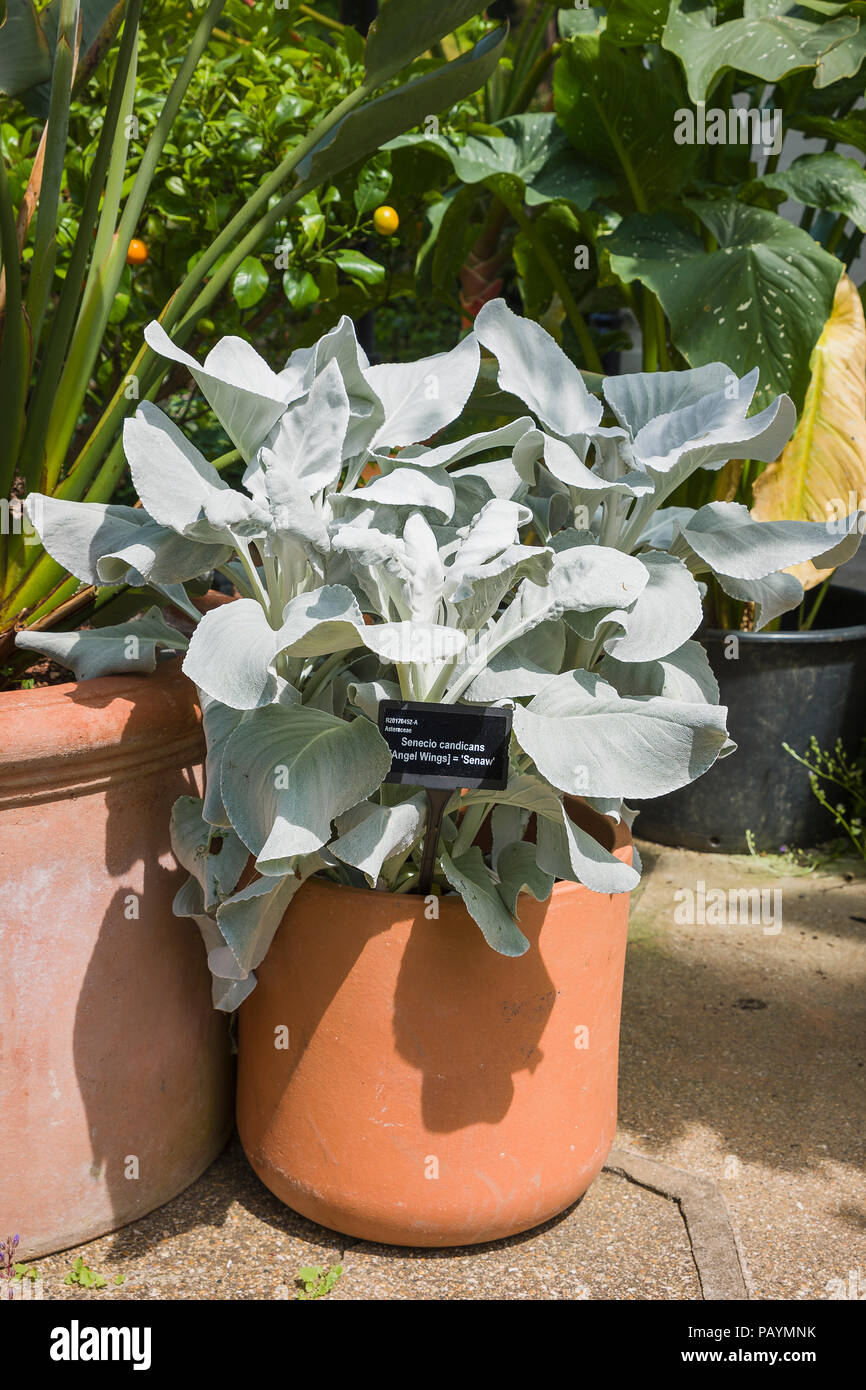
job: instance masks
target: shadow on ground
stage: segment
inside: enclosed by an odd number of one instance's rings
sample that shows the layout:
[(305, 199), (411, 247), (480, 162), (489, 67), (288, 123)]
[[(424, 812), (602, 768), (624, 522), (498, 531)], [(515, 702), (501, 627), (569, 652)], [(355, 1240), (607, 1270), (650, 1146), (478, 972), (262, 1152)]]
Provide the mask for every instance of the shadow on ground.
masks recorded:
[[(742, 1160), (787, 1170), (806, 1169), (828, 1159), (850, 1164), (863, 1162), (862, 1113), (866, 1051), (862, 1004), (866, 951), (866, 885), (863, 881), (817, 875), (782, 879), (738, 860), (648, 848), (653, 874), (634, 910), (626, 965), (621, 1047), (619, 1124), (640, 1137), (643, 1151), (669, 1150), (689, 1129), (700, 1125), (714, 1132), (726, 1151)], [(700, 880), (724, 887), (762, 885), (782, 891), (782, 931), (765, 935), (760, 925), (714, 926), (675, 922), (675, 890)]]

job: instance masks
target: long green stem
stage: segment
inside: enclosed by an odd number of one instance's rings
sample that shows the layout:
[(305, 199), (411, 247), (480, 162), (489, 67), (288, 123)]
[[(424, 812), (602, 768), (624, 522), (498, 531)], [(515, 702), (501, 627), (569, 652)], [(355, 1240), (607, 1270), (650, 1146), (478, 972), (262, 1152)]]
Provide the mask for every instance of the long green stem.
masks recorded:
[(550, 66), (561, 51), (562, 45), (557, 42), (539, 54), (523, 81), (515, 97), (507, 103), (505, 113), (507, 115), (524, 113), (528, 107), (534, 94)]
[(837, 219), (827, 240), (826, 246), (826, 250), (831, 254), (835, 253), (843, 234), (846, 224), (847, 219), (845, 214), (841, 214)]
[(345, 664), (348, 653), (344, 651), (340, 651), (331, 655), (324, 660), (304, 686), (303, 697), (303, 702), (308, 704), (334, 674)]
[(659, 351), (657, 336), (657, 322), (654, 311), (653, 298), (651, 292), (643, 285), (641, 289), (642, 359), (642, 369), (645, 373), (657, 371), (658, 365)]
[[(509, 91), (519, 83), (523, 82), (524, 75), (535, 59), (537, 46), (554, 10), (554, 4), (543, 3), (536, 18), (532, 22), (532, 26), (525, 43), (523, 39), (523, 29), (530, 21), (532, 13), (532, 5), (528, 8), (524, 23), (521, 28), (518, 44), (518, 57), (513, 70)], [(521, 108), (512, 106), (509, 98), (506, 98), (505, 115)]]
[[(196, 263), (164, 310), (161, 320), (168, 331), (186, 313), (198, 288), (216, 262), (231, 245), (253, 216), (268, 203), (271, 197), (284, 183), (306, 156), (335, 125), (370, 94), (371, 88), (363, 84), (345, 98), (300, 142), (289, 153), (277, 168), (252, 195)], [(276, 209), (269, 210), (267, 226), (273, 225), (284, 213), (272, 216)], [(292, 203), (308, 189), (299, 185), (292, 192)], [(279, 206), (291, 206), (284, 199)], [(261, 219), (258, 225), (263, 225), (266, 219)]]
[(324, 27), (338, 33), (343, 33), (347, 26), (338, 21), (323, 14), (308, 5), (301, 3), (298, 7), (299, 12), (306, 17), (316, 21)]
[(564, 275), (551, 252), (537, 232), (532, 219), (528, 217), (519, 201), (515, 198), (499, 193), (499, 197), (505, 204), (521, 231), (529, 242), (553, 287), (558, 293), (569, 321), (575, 332), (583, 354), (585, 366), (592, 371), (603, 373), (603, 366), (587, 325)]
[(657, 298), (653, 296), (654, 311), (656, 324), (656, 331), (660, 369), (665, 371), (670, 370), (670, 363), (667, 345), (667, 337), (665, 320), (661, 305)]
[(469, 850), (494, 803), (488, 802), (468, 808), (464, 811), (458, 834), (450, 850), (451, 859), (455, 859)]
[(808, 616), (800, 625), (800, 631), (810, 631), (818, 614), (827, 592), (833, 576), (832, 572), (824, 580), (814, 601)]
[(93, 252), (83, 298), (82, 307), (89, 297), (96, 280), (99, 268), (109, 253), (116, 227), (122, 196), (122, 190), (128, 154), (127, 118), (133, 113), (137, 72), (137, 43), (133, 42), (132, 48), (114, 124), (112, 146), (105, 184), (104, 196), (93, 248)]

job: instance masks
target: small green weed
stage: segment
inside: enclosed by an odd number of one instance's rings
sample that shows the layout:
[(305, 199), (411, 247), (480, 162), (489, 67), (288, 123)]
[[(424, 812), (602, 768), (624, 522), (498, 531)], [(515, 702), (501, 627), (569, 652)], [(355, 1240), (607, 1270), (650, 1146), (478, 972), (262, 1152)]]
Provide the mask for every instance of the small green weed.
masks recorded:
[(321, 1266), (310, 1266), (301, 1268), (298, 1272), (296, 1280), (304, 1286), (296, 1295), (297, 1300), (306, 1300), (315, 1299), (326, 1296), (333, 1289), (343, 1272), (341, 1265), (333, 1265), (326, 1270)]

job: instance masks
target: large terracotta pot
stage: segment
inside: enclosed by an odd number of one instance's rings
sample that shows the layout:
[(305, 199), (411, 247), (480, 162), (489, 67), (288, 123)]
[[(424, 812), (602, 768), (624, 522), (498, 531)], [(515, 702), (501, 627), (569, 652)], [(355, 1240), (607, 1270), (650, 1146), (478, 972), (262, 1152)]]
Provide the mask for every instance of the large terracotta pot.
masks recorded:
[(171, 901), (182, 879), (169, 848), (169, 815), (174, 798), (199, 786), (203, 743), (193, 687), (174, 661), (152, 676), (115, 677), (0, 694), (0, 1220), (0, 1231), (20, 1233), (22, 1259), (61, 1249), (118, 1227), (165, 1203), (195, 1179), (220, 1151), (230, 1131), (231, 1073), (226, 1018), (212, 1010), (205, 952), (195, 923), (172, 916)]
[[(489, 1241), (531, 1228), (565, 1209), (582, 1195), (605, 1163), (615, 1131), (619, 1024), (629, 896), (604, 896), (573, 884), (557, 883), (547, 904), (520, 898), (520, 926), (532, 945), (523, 958), (503, 958), (489, 949), (458, 896), (441, 899), (439, 920), (426, 920), (423, 897), (351, 889), (313, 878), (298, 892), (258, 973), (258, 985), (240, 1010), (238, 1124), (247, 1157), (263, 1182), (295, 1211), (343, 1234), (397, 1245), (444, 1246)], [(585, 812), (620, 858), (630, 863), (632, 846), (626, 830)]]

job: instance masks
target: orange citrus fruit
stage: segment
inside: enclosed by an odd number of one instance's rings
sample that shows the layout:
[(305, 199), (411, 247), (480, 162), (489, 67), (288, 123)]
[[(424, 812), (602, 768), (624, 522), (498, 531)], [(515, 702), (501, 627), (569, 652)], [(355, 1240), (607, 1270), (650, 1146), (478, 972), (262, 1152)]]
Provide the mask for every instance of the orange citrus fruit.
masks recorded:
[(395, 233), (399, 226), (399, 217), (395, 209), (387, 205), (382, 205), (376, 209), (373, 215), (373, 221), (377, 232), (384, 237)]

